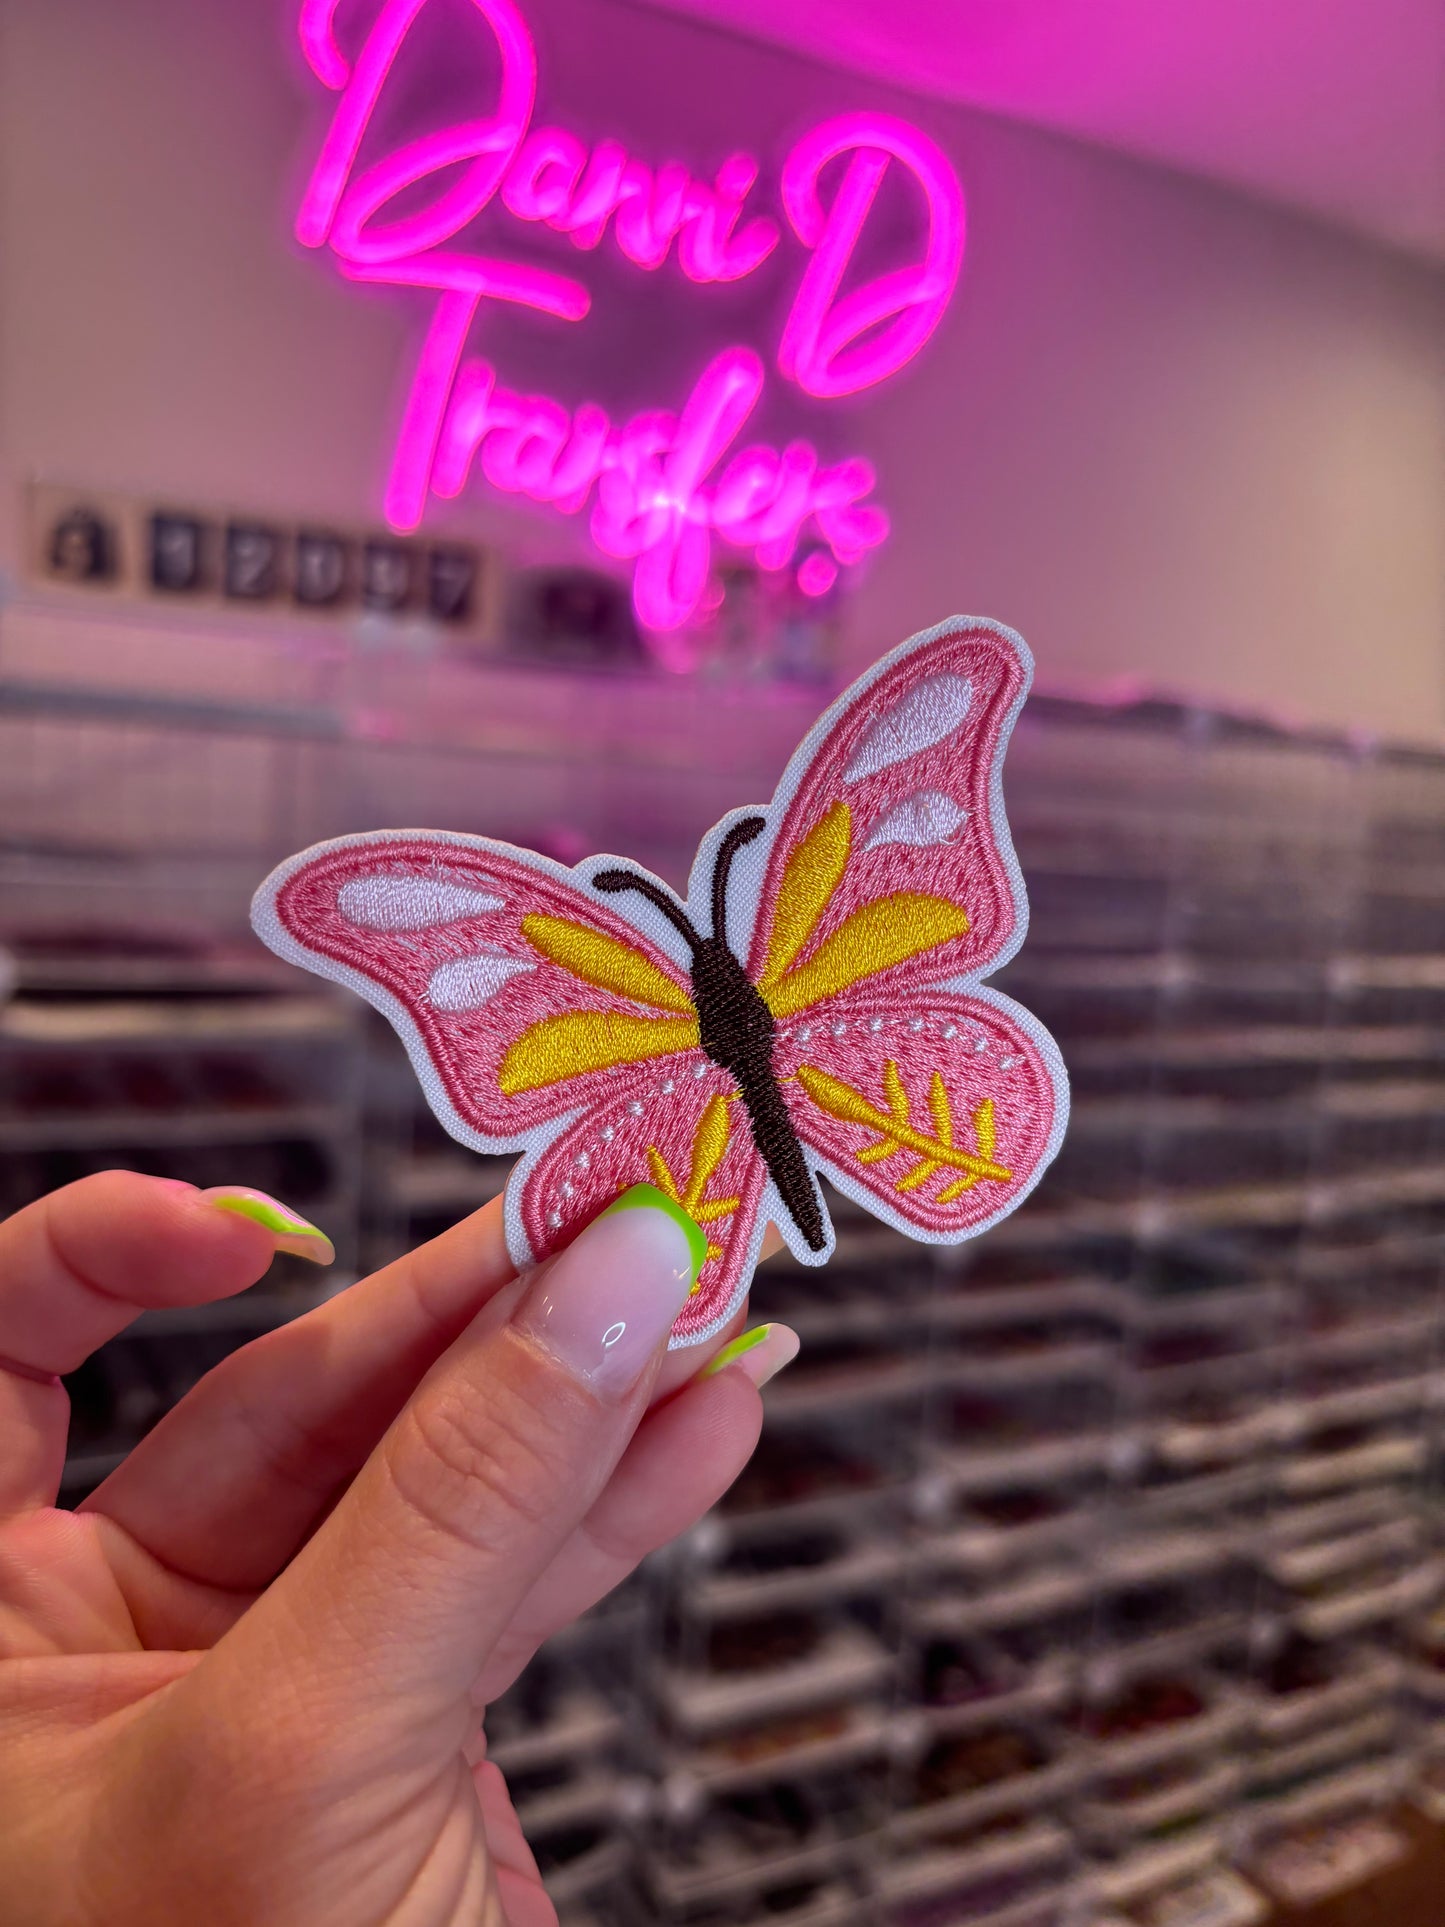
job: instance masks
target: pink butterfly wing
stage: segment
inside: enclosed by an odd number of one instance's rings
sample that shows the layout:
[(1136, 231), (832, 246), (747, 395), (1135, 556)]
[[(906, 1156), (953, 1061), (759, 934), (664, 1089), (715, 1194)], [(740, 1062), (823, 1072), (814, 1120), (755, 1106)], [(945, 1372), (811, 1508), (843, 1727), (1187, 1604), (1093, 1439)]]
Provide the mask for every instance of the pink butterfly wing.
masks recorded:
[(934, 990), (900, 1001), (858, 992), (830, 1001), (780, 1029), (774, 1058), (796, 1130), (810, 1153), (840, 1188), (913, 1236), (949, 1243), (972, 1235), (1015, 1208), (1043, 1174), (1062, 1134), (1061, 1065), (1054, 1041), (1026, 1013), (1002, 997)]
[(673, 1346), (700, 1342), (725, 1324), (740, 1303), (755, 1263), (762, 1230), (758, 1214), (767, 1176), (731, 1078), (698, 1052), (660, 1067), (639, 1067), (608, 1096), (590, 1105), (534, 1160), (517, 1192), (521, 1228), (532, 1251), (551, 1250), (622, 1191), (640, 1180), (655, 1183), (683, 1205), (707, 1234), (710, 1249), (693, 1294), (674, 1326)]
[(985, 622), (949, 623), (888, 658), (879, 672), (855, 685), (820, 723), (791, 766), (772, 811), (784, 808), (766, 862), (747, 968), (755, 981), (763, 976), (789, 855), (827, 813), (844, 804), (850, 820), (851, 846), (847, 868), (799, 961), (807, 961), (860, 906), (898, 894), (930, 894), (958, 906), (969, 920), (966, 932), (890, 968), (870, 981), (870, 989), (896, 995), (996, 966), (1023, 931), (1023, 896), (1002, 810), (997, 769), (1029, 681), (1028, 659), (1012, 635)]
[(539, 1126), (607, 1097), (632, 1067), (595, 1069), (538, 1088), (505, 1092), (499, 1074), (508, 1049), (537, 1021), (572, 1013), (662, 1016), (577, 976), (540, 953), (521, 930), (522, 915), (545, 914), (585, 926), (638, 952), (686, 998), (688, 981), (676, 964), (628, 923), (569, 881), (557, 867), (481, 838), (402, 832), (345, 837), (307, 852), (268, 883), (269, 914), (258, 899), (257, 928), (282, 954), (345, 981), (385, 1012), (403, 1036), (432, 1104), (454, 1135), (480, 1149), (509, 1149)]
[(525, 1091), (505, 1092), (500, 1073), (510, 1047), (536, 1023), (575, 1013), (652, 1021), (658, 1011), (580, 978), (539, 951), (523, 929), (522, 917), (555, 916), (637, 951), (686, 1000), (689, 982), (672, 958), (552, 865), (481, 838), (405, 832), (356, 836), (321, 845), (282, 867), (257, 896), (257, 930), (281, 954), (346, 983), (384, 1011), (403, 1037), (434, 1110), (455, 1136), (481, 1150), (526, 1150), (508, 1185), (508, 1247), (519, 1265), (550, 1256), (629, 1186), (646, 1180), (667, 1189), (704, 1225), (710, 1247), (692, 1299), (677, 1322), (674, 1344), (698, 1342), (726, 1323), (746, 1289), (761, 1237), (758, 1208), (767, 1178), (730, 1078), (694, 1046), (642, 1061), (631, 1059)]

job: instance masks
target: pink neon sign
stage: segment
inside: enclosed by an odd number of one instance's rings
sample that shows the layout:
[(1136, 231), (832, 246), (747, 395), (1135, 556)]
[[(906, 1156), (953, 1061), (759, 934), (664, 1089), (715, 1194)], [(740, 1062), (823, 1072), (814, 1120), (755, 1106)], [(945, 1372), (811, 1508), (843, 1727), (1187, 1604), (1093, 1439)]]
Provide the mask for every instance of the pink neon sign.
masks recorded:
[[(811, 442), (733, 447), (765, 391), (765, 367), (756, 351), (739, 345), (714, 356), (678, 410), (646, 410), (619, 424), (590, 400), (570, 410), (554, 398), (508, 391), (487, 362), (466, 358), (467, 340), (483, 302), (506, 301), (575, 323), (590, 312), (587, 286), (565, 275), (451, 246), (494, 199), (518, 220), (548, 225), (585, 253), (607, 237), (639, 269), (656, 273), (675, 255), (681, 274), (698, 285), (739, 280), (757, 271), (783, 242), (778, 223), (744, 211), (760, 170), (752, 156), (732, 154), (707, 181), (673, 160), (654, 168), (609, 138), (589, 147), (561, 126), (531, 127), (537, 79), (534, 43), (513, 0), (471, 0), (501, 69), (490, 110), (418, 136), (356, 170), (386, 80), (426, 0), (386, 0), (353, 60), (340, 50), (333, 29), (338, 0), (303, 0), (297, 25), (302, 49), (315, 75), (340, 97), (297, 212), (296, 235), (308, 247), (329, 247), (348, 278), (432, 290), (437, 298), (405, 404), (385, 494), (386, 516), (399, 529), (419, 524), (429, 495), (456, 496), (476, 468), (492, 486), (573, 514), (588, 508), (590, 536), (605, 554), (632, 561), (638, 617), (649, 630), (675, 630), (716, 599), (710, 576), (714, 537), (753, 555), (764, 569), (786, 568), (804, 539), (817, 542), (797, 568), (800, 589), (817, 596), (888, 534), (887, 514), (870, 497), (875, 473), (861, 457), (826, 465)], [(886, 116), (860, 113), (825, 122), (798, 141), (781, 170), (781, 206), (809, 256), (775, 356), (780, 374), (819, 399), (853, 393), (884, 380), (914, 356), (938, 326), (956, 284), (964, 246), (963, 192), (945, 156), (920, 130)], [(924, 257), (841, 291), (885, 174), (897, 164), (922, 192), (929, 222)], [(820, 177), (836, 161), (846, 162), (827, 206)]]

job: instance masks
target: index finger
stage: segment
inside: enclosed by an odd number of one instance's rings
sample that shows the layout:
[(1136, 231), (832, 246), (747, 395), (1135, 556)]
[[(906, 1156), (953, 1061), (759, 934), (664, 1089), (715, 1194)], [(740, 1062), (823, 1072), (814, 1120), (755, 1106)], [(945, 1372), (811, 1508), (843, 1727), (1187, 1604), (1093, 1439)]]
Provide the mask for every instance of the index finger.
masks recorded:
[(63, 1465), (69, 1406), (58, 1377), (71, 1370), (148, 1308), (209, 1302), (244, 1290), (265, 1272), (276, 1249), (276, 1238), (260, 1224), (222, 1210), (193, 1187), (125, 1171), (111, 1171), (80, 1180), (31, 1204), (0, 1225), (0, 1510), (53, 1502)]

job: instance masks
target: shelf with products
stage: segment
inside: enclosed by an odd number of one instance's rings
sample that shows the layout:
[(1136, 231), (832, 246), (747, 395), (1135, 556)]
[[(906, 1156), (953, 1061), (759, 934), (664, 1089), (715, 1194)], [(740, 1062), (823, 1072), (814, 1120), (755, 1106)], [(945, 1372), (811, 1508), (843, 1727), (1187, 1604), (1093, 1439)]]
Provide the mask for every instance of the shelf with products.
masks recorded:
[(1069, 1896), (1072, 1852), (1066, 1834), (1057, 1842), (1040, 1837), (1026, 1860), (992, 1869), (971, 1837), (954, 1846), (943, 1842), (921, 1851), (911, 1847), (881, 1864), (872, 1881), (882, 1921), (889, 1927), (1063, 1927)]
[(934, 1739), (1058, 1712), (1070, 1699), (1077, 1687), (1078, 1665), (1072, 1654), (1060, 1653), (1030, 1664), (1007, 1652), (997, 1639), (958, 1630), (945, 1611), (930, 1611), (930, 1602), (916, 1601), (905, 1607), (904, 1623), (909, 1639), (903, 1680), (921, 1732)]
[(886, 1758), (899, 1741), (899, 1728), (885, 1701), (865, 1698), (814, 1705), (808, 1709), (751, 1720), (686, 1747), (666, 1748), (661, 1757), (668, 1781), (711, 1796), (793, 1783)]
[(550, 1652), (529, 1668), (512, 1688), (488, 1709), (488, 1755), (504, 1772), (522, 1774), (549, 1770), (560, 1762), (569, 1765), (599, 1757), (623, 1737), (624, 1718), (590, 1680), (584, 1667), (560, 1661)]
[(1288, 1909), (1313, 1907), (1365, 1882), (1402, 1859), (1410, 1844), (1392, 1815), (1381, 1811), (1382, 1797), (1388, 1800), (1387, 1776), (1376, 1774), (1373, 1788), (1358, 1780), (1341, 1803), (1338, 1788), (1321, 1813), (1307, 1813), (1294, 1821), (1264, 1831), (1263, 1837), (1247, 1864), (1248, 1873), (1263, 1891)]
[(74, 1504), (106, 1476), (197, 1378), (248, 1337), (311, 1311), (354, 1278), (361, 1136), (361, 1025), (350, 1000), (302, 986), (258, 952), (195, 935), (129, 930), (93, 920), (62, 928), (14, 923), (6, 934), (17, 965), (11, 1001), (0, 1011), (0, 1194), (11, 1209), (89, 1172), (121, 1166), (208, 1187), (232, 1184), (270, 1193), (322, 1224), (337, 1246), (337, 1264), (323, 1275), (289, 1256), (277, 1257), (263, 1281), (237, 1296), (200, 1305), (149, 1310), (67, 1379), (73, 1422), (61, 1498)]
[(904, 1562), (904, 1547), (878, 1533), (852, 1530), (844, 1526), (818, 1524), (809, 1529), (796, 1528), (787, 1535), (733, 1547), (693, 1571), (689, 1588), (689, 1609), (705, 1619), (721, 1618), (818, 1605), (882, 1593), (897, 1580)]
[(891, 1689), (896, 1660), (887, 1648), (855, 1619), (791, 1610), (744, 1620), (721, 1620), (709, 1626), (695, 1664), (678, 1657), (659, 1656), (651, 1683), (655, 1702), (670, 1731), (681, 1739), (700, 1740), (771, 1719), (802, 1715)]
[(849, 1825), (819, 1791), (804, 1782), (704, 1794), (701, 1814), (694, 1795), (685, 1803), (692, 1809), (655, 1822), (646, 1841), (642, 1878), (656, 1907), (692, 1919), (716, 1909), (744, 1909), (770, 1905), (767, 1896), (801, 1894), (811, 1902), (815, 1882), (825, 1885), (849, 1865)]
[(1010, 1718), (1005, 1724), (931, 1736), (916, 1758), (901, 1769), (894, 1811), (885, 1824), (886, 1835), (895, 1845), (938, 1842), (940, 1837), (1023, 1816), (1034, 1816), (1073, 1793), (1079, 1781), (1079, 1768), (1048, 1718)]
[(1244, 1769), (1231, 1759), (1189, 1756), (1154, 1765), (1146, 1771), (1100, 1774), (1072, 1810), (1073, 1821), (1088, 1844), (1115, 1851), (1163, 1837), (1187, 1825), (1212, 1825), (1244, 1784)]
[(1284, 1745), (1374, 1709), (1394, 1704), (1403, 1677), (1401, 1660), (1375, 1646), (1315, 1641), (1295, 1632), (1280, 1637), (1261, 1664), (1254, 1679), (1248, 1726), (1252, 1744), (1258, 1747)]
[(1414, 1765), (1407, 1756), (1376, 1750), (1346, 1764), (1303, 1773), (1296, 1779), (1266, 1780), (1247, 1790), (1238, 1815), (1239, 1831), (1259, 1843), (1295, 1829), (1364, 1812), (1380, 1811), (1397, 1801), (1410, 1783)]
[[(1120, 1911), (1094, 1915), (1089, 1927), (1258, 1927), (1270, 1916), (1270, 1905), (1266, 1897), (1230, 1868), (1216, 1866), (1208, 1871), (1190, 1871), (1182, 1879), (1148, 1884), (1120, 1897)], [(1205, 1843), (1215, 1859), (1221, 1857), (1217, 1839), (1207, 1837)]]

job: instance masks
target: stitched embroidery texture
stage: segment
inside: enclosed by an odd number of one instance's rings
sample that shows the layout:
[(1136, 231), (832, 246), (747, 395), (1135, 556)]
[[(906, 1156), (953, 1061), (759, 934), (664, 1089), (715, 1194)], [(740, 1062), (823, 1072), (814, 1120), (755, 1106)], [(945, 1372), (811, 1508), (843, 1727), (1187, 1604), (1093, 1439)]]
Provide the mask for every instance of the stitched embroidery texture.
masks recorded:
[(913, 1236), (950, 1243), (985, 1229), (1026, 1197), (1059, 1145), (1067, 1116), (1067, 1081), (1053, 1041), (1029, 1014), (980, 982), (1021, 940), (1026, 906), (1002, 811), (1000, 760), (1030, 675), (1027, 650), (1007, 629), (959, 618), (905, 644), (845, 693), (801, 746), (767, 809), (736, 812), (704, 840), (685, 901), (638, 868), (601, 856), (571, 869), (481, 837), (395, 831), (338, 839), (283, 863), (257, 894), (254, 923), (279, 953), (358, 989), (397, 1025), (436, 1113), (455, 1137), (482, 1150), (523, 1152), (507, 1191), (507, 1240), (519, 1267), (555, 1251), (624, 1188), (646, 1178), (684, 1207), (708, 1233), (707, 1256), (672, 1343), (696, 1343), (723, 1327), (743, 1297), (769, 1217), (803, 1262), (822, 1263), (834, 1244), (818, 1174)]

